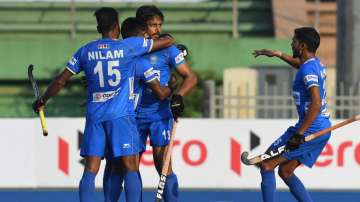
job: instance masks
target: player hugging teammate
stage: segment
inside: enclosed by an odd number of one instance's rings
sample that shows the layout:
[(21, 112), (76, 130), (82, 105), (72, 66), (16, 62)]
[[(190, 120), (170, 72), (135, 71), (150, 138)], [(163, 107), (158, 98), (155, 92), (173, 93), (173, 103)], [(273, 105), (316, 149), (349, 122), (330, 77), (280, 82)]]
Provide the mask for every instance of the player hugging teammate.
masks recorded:
[[(183, 54), (173, 46), (174, 39), (168, 36), (147, 38), (149, 24), (137, 18), (128, 18), (123, 23), (121, 33), (124, 39), (119, 41), (120, 29), (118, 18), (118, 13), (114, 8), (104, 7), (97, 10), (94, 15), (97, 21), (97, 30), (102, 37), (86, 44), (76, 51), (64, 70), (58, 75), (48, 87), (43, 95), (33, 103), (34, 112), (38, 112), (44, 108), (47, 101), (58, 93), (72, 76), (83, 71), (86, 77), (87, 85), (86, 122), (83, 141), (80, 154), (86, 159), (84, 172), (79, 185), (79, 196), (81, 202), (93, 202), (95, 191), (95, 178), (100, 167), (101, 160), (106, 157), (110, 165), (104, 177), (104, 191), (106, 201), (116, 201), (120, 195), (122, 187), (122, 182), (124, 182), (126, 201), (131, 202), (138, 202), (142, 200), (142, 184), (139, 172), (139, 153), (143, 152), (145, 137), (140, 137), (134, 107), (138, 101), (140, 107), (148, 100), (141, 98), (142, 91), (151, 92), (152, 100), (159, 103), (166, 103), (162, 107), (166, 106), (170, 113), (167, 123), (164, 127), (171, 127), (172, 115), (168, 98), (174, 91), (176, 86), (174, 82), (167, 85), (171, 74), (170, 67), (175, 67), (184, 79), (178, 91), (172, 97), (172, 109), (176, 119), (183, 112), (184, 106), (181, 98), (190, 91), (196, 84), (196, 78), (184, 61)], [(162, 49), (166, 50), (175, 48), (178, 53), (175, 59), (171, 56), (167, 58), (168, 76), (156, 64), (152, 63), (146, 55), (154, 51)], [(159, 147), (166, 147), (167, 143), (164, 139)], [(177, 186), (177, 181), (169, 180), (173, 186)]]

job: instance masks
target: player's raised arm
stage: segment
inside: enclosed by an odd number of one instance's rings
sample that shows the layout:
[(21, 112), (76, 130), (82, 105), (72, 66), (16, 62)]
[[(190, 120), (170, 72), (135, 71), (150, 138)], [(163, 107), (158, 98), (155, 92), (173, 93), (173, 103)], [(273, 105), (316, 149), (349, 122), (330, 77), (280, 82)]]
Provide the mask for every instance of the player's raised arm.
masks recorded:
[(168, 34), (162, 34), (161, 37), (158, 38), (153, 40), (153, 45), (151, 51), (155, 51), (161, 49), (166, 48), (174, 44), (175, 43), (175, 39), (171, 36)]
[(133, 54), (137, 56), (143, 55), (148, 53), (154, 51), (168, 47), (175, 43), (175, 39), (168, 34), (162, 36), (155, 39), (148, 38), (146, 33), (147, 27), (146, 23), (136, 18), (132, 17), (127, 17), (123, 22), (121, 26), (122, 27), (121, 32), (122, 38), (125, 39), (121, 42), (128, 44), (129, 47), (131, 47)]
[(252, 54), (253, 54), (255, 58), (259, 56), (277, 57), (286, 62), (293, 67), (297, 69), (300, 67), (301, 62), (299, 58), (296, 58), (282, 52), (278, 50), (262, 49), (258, 50), (254, 50)]

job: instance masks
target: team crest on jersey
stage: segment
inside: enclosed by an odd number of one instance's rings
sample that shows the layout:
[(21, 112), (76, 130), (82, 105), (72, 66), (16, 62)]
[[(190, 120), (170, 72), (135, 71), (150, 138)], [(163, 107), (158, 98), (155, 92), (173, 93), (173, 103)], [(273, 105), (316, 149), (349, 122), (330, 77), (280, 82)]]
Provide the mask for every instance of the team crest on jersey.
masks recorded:
[(154, 65), (156, 64), (158, 59), (157, 56), (153, 55), (151, 56), (150, 57), (150, 63)]
[(98, 49), (108, 49), (109, 47), (109, 45), (107, 44), (98, 44)]

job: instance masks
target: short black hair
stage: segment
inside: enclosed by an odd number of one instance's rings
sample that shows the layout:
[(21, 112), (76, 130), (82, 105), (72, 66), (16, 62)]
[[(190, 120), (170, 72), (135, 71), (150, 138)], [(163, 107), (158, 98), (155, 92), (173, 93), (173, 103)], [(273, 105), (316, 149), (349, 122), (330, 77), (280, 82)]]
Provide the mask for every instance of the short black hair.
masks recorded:
[(302, 27), (294, 30), (294, 35), (297, 40), (299, 40), (299, 42), (304, 43), (308, 46), (308, 50), (311, 52), (315, 53), (318, 48), (320, 44), (320, 36), (318, 32), (312, 27)]
[(147, 30), (147, 26), (145, 22), (142, 21), (137, 18), (133, 17), (128, 17), (122, 22), (121, 27), (121, 34), (123, 39), (133, 36), (137, 36), (141, 31), (145, 31), (144, 32)]
[(136, 17), (141, 20), (145, 22), (146, 22), (156, 16), (159, 16), (164, 23), (164, 16), (160, 9), (153, 5), (143, 5), (138, 8), (136, 12)]
[(102, 7), (95, 11), (94, 16), (96, 17), (97, 23), (97, 31), (102, 34), (108, 32), (114, 28), (119, 22), (118, 16), (118, 12), (113, 8), (109, 7)]

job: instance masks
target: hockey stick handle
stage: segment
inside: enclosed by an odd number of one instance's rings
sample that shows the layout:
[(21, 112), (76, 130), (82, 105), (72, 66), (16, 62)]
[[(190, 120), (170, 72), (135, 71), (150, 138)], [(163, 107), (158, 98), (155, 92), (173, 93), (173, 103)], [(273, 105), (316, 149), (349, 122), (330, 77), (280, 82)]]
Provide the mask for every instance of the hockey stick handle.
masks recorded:
[(305, 141), (307, 142), (317, 138), (328, 133), (329, 132), (341, 127), (342, 127), (355, 121), (356, 121), (360, 120), (360, 114), (358, 115), (357, 115), (345, 120), (330, 127), (315, 133), (309, 135), (305, 137)]
[(45, 119), (44, 111), (42, 110), (40, 110), (39, 113), (39, 115), (41, 123), (43, 134), (43, 136), (47, 136), (48, 135), (48, 131)]
[(167, 175), (171, 159), (172, 152), (173, 148), (174, 141), (174, 137), (176, 133), (177, 123), (177, 121), (174, 121), (172, 129), (170, 135), (170, 139), (168, 149), (164, 152), (166, 152), (165, 158), (163, 162), (163, 166), (162, 169), (158, 186), (156, 193), (156, 197), (155, 201), (157, 202), (161, 202), (161, 201), (164, 191), (166, 180)]

